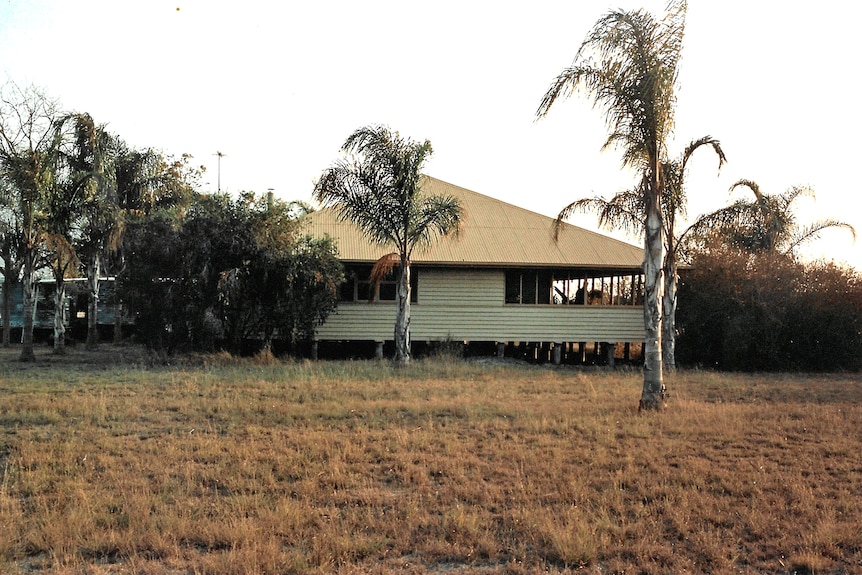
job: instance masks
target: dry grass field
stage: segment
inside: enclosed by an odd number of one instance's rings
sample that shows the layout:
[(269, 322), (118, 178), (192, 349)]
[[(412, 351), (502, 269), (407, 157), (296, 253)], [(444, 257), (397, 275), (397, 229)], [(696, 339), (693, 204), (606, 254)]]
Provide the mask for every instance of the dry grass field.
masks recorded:
[(683, 372), (667, 378), (672, 395), (665, 413), (637, 413), (641, 378), (637, 372), (542, 367), (444, 358), (421, 361), (402, 371), (378, 362), (287, 362), (198, 357), (173, 366), (154, 366), (139, 349), (106, 347), (95, 354), (73, 349), (62, 359), (40, 349), (37, 364), (18, 364), (15, 349), (0, 354), (0, 573), (276, 574), (281, 573), (468, 574), (597, 573), (861, 573), (862, 561), (862, 381), (859, 376), (749, 375)]

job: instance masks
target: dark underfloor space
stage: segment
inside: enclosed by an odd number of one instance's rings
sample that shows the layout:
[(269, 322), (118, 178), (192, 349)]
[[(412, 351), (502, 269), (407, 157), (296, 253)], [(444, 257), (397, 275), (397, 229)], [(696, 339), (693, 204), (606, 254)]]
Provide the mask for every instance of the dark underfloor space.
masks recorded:
[[(566, 343), (559, 346), (559, 353), (555, 352), (556, 344), (544, 342), (513, 342), (473, 341), (469, 342), (451, 341), (412, 341), (411, 348), (413, 357), (418, 359), (443, 355), (454, 357), (474, 358), (479, 357), (501, 357), (501, 348), (503, 357), (541, 364), (548, 363), (558, 363), (566, 365), (608, 365), (613, 357), (613, 364), (642, 364), (642, 346), (639, 342), (628, 344), (621, 343), (613, 344), (598, 342), (582, 342)], [(387, 341), (382, 344), (372, 341), (322, 341), (317, 343), (317, 358), (322, 360), (367, 359), (378, 357), (389, 358), (394, 356), (395, 348), (393, 341)]]

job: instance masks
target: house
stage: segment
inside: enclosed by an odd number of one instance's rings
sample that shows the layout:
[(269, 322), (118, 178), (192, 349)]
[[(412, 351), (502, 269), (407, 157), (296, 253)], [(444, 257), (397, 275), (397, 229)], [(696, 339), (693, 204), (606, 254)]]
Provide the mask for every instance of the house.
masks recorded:
[[(426, 193), (451, 195), (459, 199), (465, 212), (460, 235), (441, 239), (424, 251), (414, 252), (411, 267), (412, 294), (411, 337), (414, 347), (434, 342), (459, 342), (496, 353), (571, 362), (595, 360), (597, 356), (611, 361), (621, 348), (628, 356), (629, 344), (643, 341), (642, 273), (643, 249), (573, 225), (564, 224), (555, 240), (553, 219), (425, 175), (421, 186)], [(340, 221), (330, 208), (311, 214), (309, 232), (316, 237), (330, 236), (335, 240), (346, 274), (337, 309), (316, 332), (316, 345), (330, 347), (364, 342), (382, 356), (384, 343), (393, 340), (395, 315), (395, 275), (375, 288), (368, 282), (372, 264), (390, 250), (370, 243), (352, 223)]]
[[(86, 278), (66, 278), (66, 296), (63, 306), (63, 323), (66, 328), (71, 330), (73, 337), (84, 338), (86, 334), (87, 324), (88, 295)], [(56, 306), (55, 299), (56, 288), (54, 278), (43, 277), (36, 282), (33, 314), (34, 336), (36, 340), (48, 339), (53, 335)], [(113, 302), (115, 286), (115, 278), (101, 278), (100, 283), (100, 297), (98, 305), (98, 324), (103, 333), (113, 329), (116, 306)], [(23, 329), (23, 284), (18, 282), (10, 294), (10, 311), (9, 324), (16, 333)], [(123, 317), (123, 325), (133, 324), (133, 318)], [(4, 322), (2, 306), (0, 306), (0, 326)], [(0, 289), (4, 286), (0, 280)]]

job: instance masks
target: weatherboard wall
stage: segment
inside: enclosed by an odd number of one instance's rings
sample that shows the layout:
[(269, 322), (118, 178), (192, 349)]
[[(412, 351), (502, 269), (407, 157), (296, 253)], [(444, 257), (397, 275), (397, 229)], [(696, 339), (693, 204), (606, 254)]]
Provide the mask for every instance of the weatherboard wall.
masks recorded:
[[(555, 342), (578, 341), (633, 342), (643, 340), (643, 309), (639, 306), (523, 305), (505, 304), (505, 271), (490, 269), (453, 269), (417, 269), (418, 279), (417, 302), (411, 305), (411, 336), (414, 341), (533, 341)], [(392, 339), (397, 308), (395, 302), (342, 302), (337, 309), (317, 331), (317, 340), (366, 340), (383, 341)]]

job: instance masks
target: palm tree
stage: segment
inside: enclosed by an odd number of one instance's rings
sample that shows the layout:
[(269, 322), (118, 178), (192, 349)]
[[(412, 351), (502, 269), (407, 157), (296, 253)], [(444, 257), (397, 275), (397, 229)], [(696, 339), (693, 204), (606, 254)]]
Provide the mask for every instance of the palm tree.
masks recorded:
[(666, 144), (673, 130), (677, 80), (687, 4), (685, 0), (678, 0), (669, 6), (670, 12), (660, 21), (645, 11), (611, 11), (597, 22), (578, 50), (573, 65), (559, 74), (546, 93), (537, 111), (537, 117), (545, 117), (557, 99), (568, 97), (581, 87), (603, 111), (610, 133), (602, 149), (619, 146), (623, 154), (623, 165), (638, 170), (642, 176), (639, 190), (642, 197), (645, 230), (644, 381), (640, 404), (643, 409), (658, 409), (662, 407), (664, 390), (661, 342), (661, 309), (664, 223), (661, 203), (665, 188), (663, 160), (666, 156)]
[(92, 167), (95, 178), (95, 188), (82, 207), (82, 223), (75, 247), (87, 278), (88, 301), (86, 349), (95, 349), (98, 344), (98, 314), (100, 295), (100, 279), (106, 262), (112, 253), (116, 251), (122, 236), (124, 224), (118, 202), (117, 192), (116, 163), (118, 153), (122, 148), (120, 140), (116, 137), (109, 134), (103, 127), (98, 127)]
[[(710, 136), (705, 136), (690, 143), (678, 158), (662, 164), (665, 185), (661, 202), (664, 226), (665, 250), (663, 269), (665, 288), (662, 300), (662, 360), (664, 370), (675, 370), (676, 312), (677, 307), (678, 269), (682, 240), (691, 228), (687, 228), (678, 236), (675, 228), (678, 217), (685, 217), (687, 200), (685, 188), (685, 177), (689, 159), (696, 150), (703, 146), (710, 146), (719, 158), (719, 171), (727, 159), (718, 140)], [(643, 190), (636, 188), (621, 192), (609, 200), (599, 197), (580, 199), (566, 206), (559, 214), (556, 221), (556, 231), (560, 231), (562, 222), (576, 212), (592, 212), (598, 215), (600, 226), (624, 231), (639, 235), (644, 234), (645, 207)]]
[(457, 199), (449, 196), (426, 195), (421, 192), (421, 169), (433, 151), (429, 141), (416, 142), (404, 137), (384, 126), (370, 126), (357, 129), (344, 143), (341, 150), (350, 156), (337, 162), (325, 171), (314, 187), (314, 196), (322, 205), (334, 208), (342, 220), (349, 220), (359, 227), (369, 240), (382, 246), (393, 246), (396, 251), (380, 257), (371, 275), (378, 278), (399, 266), (399, 280), (397, 290), (397, 314), (394, 332), (397, 364), (406, 365), (410, 360), (410, 261), (415, 248), (429, 246), (435, 239), (458, 232), (463, 211)]
[(666, 253), (663, 271), (665, 282), (665, 291), (662, 301), (662, 353), (664, 369), (672, 370), (676, 368), (675, 357), (677, 297), (679, 280), (678, 271), (678, 263), (680, 259), (681, 244), (688, 229), (684, 230), (677, 236), (675, 225), (677, 216), (685, 217), (687, 200), (685, 185), (685, 180), (688, 163), (693, 153), (702, 146), (710, 146), (719, 159), (718, 170), (727, 160), (718, 140), (708, 136), (690, 142), (679, 158), (664, 164), (665, 176), (664, 211), (665, 217)]
[(87, 211), (102, 200), (96, 196), (104, 168), (104, 154), (105, 138), (104, 129), (96, 125), (88, 114), (70, 113), (59, 119), (56, 126), (59, 150), (54, 171), (55, 177), (52, 185), (47, 187), (45, 225), (45, 242), (50, 252), (49, 256), (55, 284), (54, 343), (54, 353), (65, 354), (65, 322), (66, 276), (76, 272), (81, 263), (79, 249), (86, 224)]
[(856, 233), (852, 225), (835, 219), (819, 220), (805, 226), (798, 222), (793, 205), (798, 198), (815, 196), (814, 190), (808, 186), (795, 186), (778, 195), (764, 193), (756, 182), (741, 178), (730, 187), (731, 192), (741, 187), (748, 188), (754, 196), (752, 201), (738, 200), (729, 206), (703, 216), (695, 223), (697, 234), (693, 234), (693, 241), (705, 242), (707, 238), (716, 237), (723, 242), (749, 253), (773, 252), (794, 257), (799, 247), (819, 237), (823, 230), (834, 228), (848, 229), (855, 241)]
[(761, 193), (759, 185), (751, 180), (740, 179), (730, 187), (731, 192), (738, 187), (748, 187), (756, 197), (755, 201), (751, 203), (749, 213), (754, 216), (749, 223), (736, 237), (737, 242), (754, 250), (775, 250), (787, 255), (796, 255), (797, 249), (807, 242), (818, 238), (823, 230), (831, 228), (842, 228), (850, 231), (855, 241), (856, 234), (852, 225), (835, 219), (820, 220), (804, 226), (799, 224), (792, 206), (796, 199), (802, 197), (815, 198), (815, 191), (807, 186), (793, 186), (780, 195), (773, 195)]

